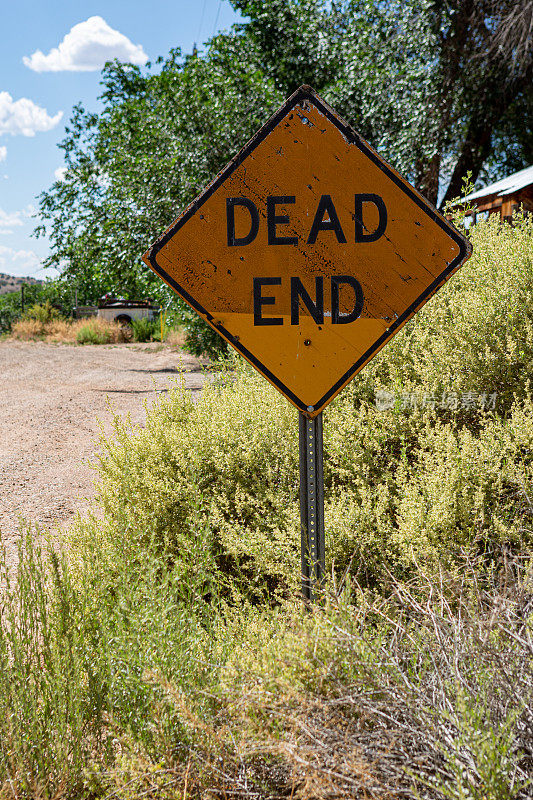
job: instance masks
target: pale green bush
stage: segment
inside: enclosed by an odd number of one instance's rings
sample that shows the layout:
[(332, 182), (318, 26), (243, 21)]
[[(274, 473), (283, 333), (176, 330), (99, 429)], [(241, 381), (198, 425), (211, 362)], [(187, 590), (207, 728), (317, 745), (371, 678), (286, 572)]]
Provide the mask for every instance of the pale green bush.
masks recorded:
[(132, 536), (132, 528), (169, 546), (179, 558), (188, 553), (191, 519), (209, 519), (214, 538), (213, 545), (221, 566), (236, 577), (244, 573), (251, 591), (255, 580), (262, 589), (266, 577), (272, 584), (285, 583), (293, 567), (293, 556), (299, 546), (299, 539), (286, 534), (296, 523), (295, 499), (297, 495), (297, 414), (284, 399), (247, 369), (239, 369), (235, 381), (231, 375), (227, 386), (220, 387), (207, 385), (197, 403), (193, 404), (189, 391), (178, 384), (168, 396), (159, 399), (147, 415), (146, 429), (133, 431), (120, 420), (116, 419), (116, 441), (106, 440), (100, 466), (99, 498), (104, 510), (106, 523), (123, 531), (122, 535)]
[[(466, 427), (458, 428), (427, 415), (418, 417), (418, 437), (414, 446), (401, 429), (393, 411), (379, 413), (369, 407), (359, 414), (359, 435), (355, 441), (355, 452), (375, 452), (381, 443), (382, 451), (375, 457), (380, 467), (365, 465), (363, 456), (352, 466), (343, 468), (347, 448), (342, 436), (342, 426), (331, 426), (330, 468), (336, 475), (342, 471), (343, 484), (331, 493), (326, 507), (328, 550), (343, 566), (352, 554), (360, 579), (372, 582), (387, 569), (402, 577), (410, 577), (418, 564), (435, 571), (441, 564), (451, 568), (465, 550), (484, 555), (487, 565), (496, 563), (503, 552), (525, 550), (532, 541), (529, 521), (533, 511), (530, 499), (533, 488), (533, 407), (529, 401), (515, 408), (508, 419), (488, 416), (474, 433)], [(383, 435), (386, 431), (391, 439), (396, 427), (396, 442), (386, 441), (376, 426), (376, 416)]]
[[(533, 370), (533, 216), (514, 216), (514, 225), (501, 224), (495, 215), (471, 229), (473, 256), (428, 303), (424, 308), (382, 352), (363, 373), (362, 382), (375, 389), (381, 386), (400, 393), (415, 391), (418, 396), (432, 395), (438, 400), (445, 393), (454, 393), (460, 398), (466, 392), (497, 394), (497, 410), (502, 414), (508, 411), (515, 396), (524, 399)], [(349, 391), (356, 396), (360, 395), (361, 388), (356, 381)]]
[[(483, 553), (487, 567), (497, 564), (503, 553), (529, 547), (531, 535), (533, 409), (528, 395), (533, 355), (533, 226), (527, 218), (518, 218), (514, 227), (488, 221), (473, 230), (474, 257), (324, 413), (327, 566), (343, 571), (348, 565), (369, 585), (376, 584), (387, 570), (407, 579), (421, 562), (433, 570), (443, 563), (451, 570), (465, 549)], [(158, 401), (148, 413), (146, 428), (132, 431), (117, 419), (115, 441), (106, 440), (101, 461), (99, 498), (113, 539), (145, 532), (186, 560), (192, 518), (208, 522), (219, 569), (252, 592), (295, 587), (299, 579), (299, 538), (297, 412), (263, 379), (242, 364), (223, 378), (225, 385), (207, 386), (195, 405), (183, 386)], [(470, 393), (498, 394), (494, 412), (482, 412), (479, 407), (452, 409), (421, 403), (423, 396)], [(418, 398), (414, 408), (403, 408), (398, 398), (384, 411), (375, 406), (374, 391), (383, 388), (399, 398), (403, 392)]]
[[(507, 419), (486, 415), (475, 431), (440, 420), (430, 411), (407, 414), (393, 409), (383, 412), (364, 402), (357, 408), (339, 404), (326, 418), (325, 437), (326, 528), (328, 569), (344, 570), (350, 562), (362, 581), (374, 585), (387, 569), (407, 579), (419, 561), (432, 570), (445, 563), (451, 569), (466, 548), (484, 554), (487, 565), (496, 563), (503, 552), (525, 549), (531, 541), (529, 522), (533, 492), (533, 408), (529, 400), (513, 409)], [(117, 419), (117, 441), (107, 441), (100, 468), (100, 498), (114, 538), (142, 531), (169, 547), (180, 558), (187, 558), (192, 518), (207, 521), (213, 534), (212, 544), (221, 570), (246, 583), (247, 589), (295, 586), (298, 579), (299, 525), (297, 449), (297, 415), (277, 393), (248, 370), (239, 370), (234, 383), (222, 389), (208, 388), (195, 406), (185, 389), (178, 388), (149, 412), (146, 429), (133, 432)]]

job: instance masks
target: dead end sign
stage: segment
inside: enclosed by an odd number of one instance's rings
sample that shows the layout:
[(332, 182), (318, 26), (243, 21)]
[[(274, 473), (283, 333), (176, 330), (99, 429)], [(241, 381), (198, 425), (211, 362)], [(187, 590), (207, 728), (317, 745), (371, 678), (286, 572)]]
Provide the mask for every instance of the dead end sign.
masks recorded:
[(423, 305), (471, 254), (471, 245), (441, 214), (396, 172), (309, 87), (299, 88), (191, 205), (181, 215), (143, 257), (147, 264), (299, 409), (299, 426), (302, 593), (307, 602), (314, 600), (325, 572), (325, 557), (322, 410)]
[(309, 419), (315, 417), (428, 300), (471, 254), (470, 243), (424, 198), (392, 168), (308, 86), (299, 88), (146, 253), (143, 260)]

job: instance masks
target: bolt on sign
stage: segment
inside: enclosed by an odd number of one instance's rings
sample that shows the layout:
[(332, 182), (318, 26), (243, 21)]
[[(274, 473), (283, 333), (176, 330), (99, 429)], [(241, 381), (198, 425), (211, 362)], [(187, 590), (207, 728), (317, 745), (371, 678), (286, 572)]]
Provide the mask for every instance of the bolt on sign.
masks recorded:
[(420, 308), (470, 255), (470, 245), (443, 216), (393, 169), (309, 87), (298, 89), (204, 191), (193, 201), (144, 256), (144, 261), (306, 416), (315, 417)]

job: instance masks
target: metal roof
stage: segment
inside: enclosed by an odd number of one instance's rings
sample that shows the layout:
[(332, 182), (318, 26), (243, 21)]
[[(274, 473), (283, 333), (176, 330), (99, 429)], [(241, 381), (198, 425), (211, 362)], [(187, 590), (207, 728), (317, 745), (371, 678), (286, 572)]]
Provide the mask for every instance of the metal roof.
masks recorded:
[(461, 202), (473, 200), (485, 197), (494, 194), (503, 195), (507, 195), (519, 190), (529, 185), (533, 184), (533, 165), (532, 165), (486, 187), (463, 198)]

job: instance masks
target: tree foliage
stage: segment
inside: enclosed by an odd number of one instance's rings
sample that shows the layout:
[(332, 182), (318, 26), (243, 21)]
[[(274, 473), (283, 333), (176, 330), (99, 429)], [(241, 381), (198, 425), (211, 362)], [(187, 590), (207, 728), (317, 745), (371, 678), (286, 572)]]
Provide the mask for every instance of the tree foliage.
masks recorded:
[[(76, 301), (76, 288), (67, 281), (60, 279), (55, 280), (48, 280), (43, 283), (25, 284), (24, 289), (24, 305), (26, 310), (33, 306), (47, 307), (56, 311), (62, 316), (70, 316)], [(9, 332), (13, 324), (23, 316), (21, 289), (0, 295), (0, 334)], [(85, 298), (79, 290), (78, 295), (78, 302), (83, 303)]]
[[(533, 0), (301, 0), (232, 0), (234, 7), (245, 15), (247, 21), (212, 39), (203, 55), (182, 56), (177, 49), (145, 70), (112, 61), (102, 72), (102, 112), (92, 113), (77, 105), (62, 144), (67, 170), (65, 176), (40, 197), (41, 226), (37, 232), (50, 236), (51, 254), (45, 265), (57, 267), (92, 299), (105, 292), (140, 294), (167, 303), (171, 294), (140, 260), (140, 255), (232, 157), (288, 94), (304, 82), (313, 85), (356, 129), (435, 204), (459, 195), (464, 175), (495, 177), (533, 162), (533, 83)], [(211, 351), (219, 346), (219, 337), (182, 304), (179, 312), (189, 332), (189, 345), (194, 352)]]
[[(94, 298), (106, 292), (131, 295), (140, 294), (167, 303), (171, 294), (139, 257), (181, 211), (205, 186), (278, 105), (280, 97), (272, 82), (265, 79), (251, 56), (232, 39), (220, 37), (204, 58), (193, 56), (182, 59), (178, 50), (145, 74), (137, 66), (109, 63), (103, 71), (102, 113), (94, 114), (77, 105), (62, 143), (67, 169), (65, 176), (39, 198), (42, 224), (37, 233), (49, 233), (52, 252), (46, 263), (61, 269), (64, 276), (83, 286), (85, 294)], [(194, 327), (191, 348), (210, 352), (219, 338), (181, 306), (188, 327)]]
[(528, 0), (341, 0), (329, 4), (322, 0), (233, 0), (233, 5), (250, 18), (246, 31), (263, 54), (266, 72), (273, 77), (284, 95), (303, 82), (313, 83), (354, 126), (434, 203), (459, 196), (463, 177), (471, 170), (475, 180), (484, 168), (519, 168), (533, 161), (531, 126), (523, 123), (533, 119), (533, 3)]

